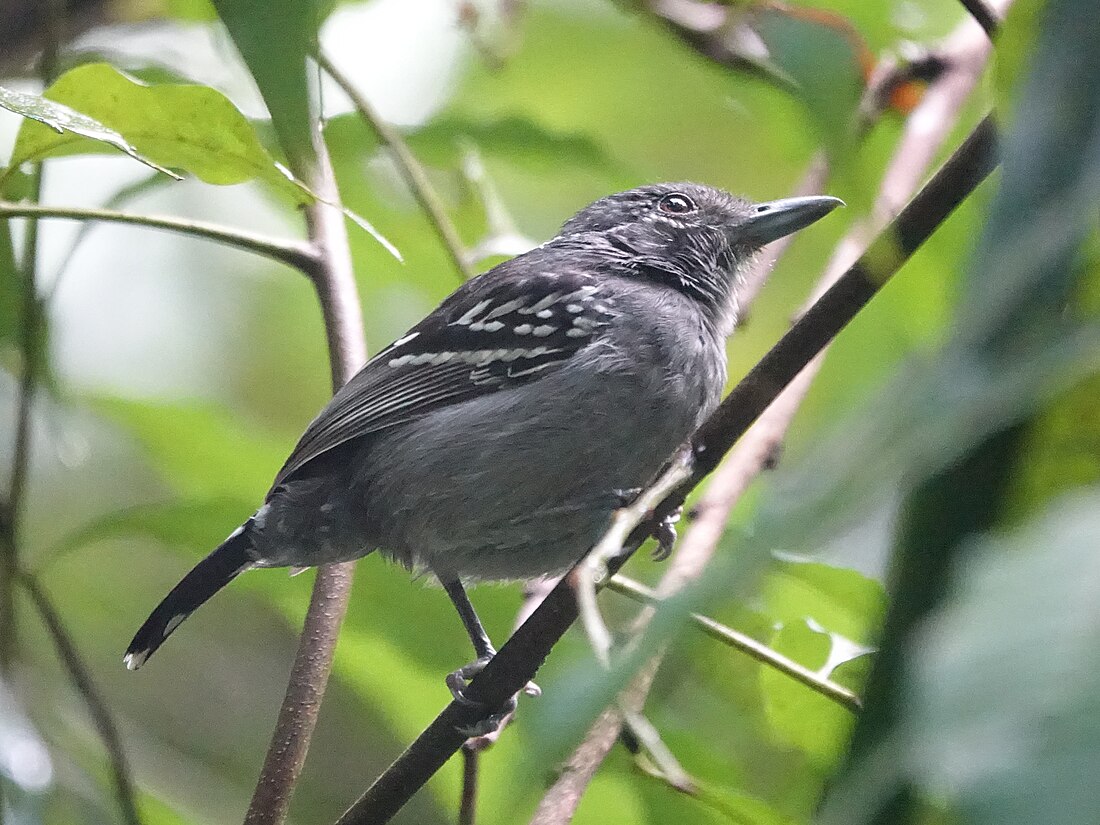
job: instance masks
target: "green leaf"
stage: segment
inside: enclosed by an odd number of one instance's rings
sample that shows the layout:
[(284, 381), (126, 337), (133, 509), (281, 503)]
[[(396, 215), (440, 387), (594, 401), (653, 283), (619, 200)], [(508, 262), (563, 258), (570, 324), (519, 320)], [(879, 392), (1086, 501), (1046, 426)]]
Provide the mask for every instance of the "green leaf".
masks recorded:
[(595, 139), (582, 133), (558, 132), (547, 128), (527, 118), (515, 115), (489, 119), (476, 119), (453, 114), (437, 118), (408, 136), (409, 145), (422, 161), (441, 165), (458, 163), (466, 146), (472, 142), (484, 155), (507, 158), (538, 173), (551, 173), (564, 162), (621, 176), (626, 186), (630, 178), (628, 170)]
[(209, 0), (164, 0), (166, 15), (176, 19), (191, 22), (207, 22), (217, 20), (217, 13)]
[(105, 540), (126, 536), (142, 535), (153, 538), (167, 546), (181, 548), (204, 554), (221, 542), (230, 530), (242, 522), (252, 511), (254, 503), (234, 498), (214, 498), (210, 499), (178, 501), (133, 507), (99, 516), (65, 537), (50, 551), (48, 563), (52, 563), (59, 557)]
[[(123, 74), (106, 63), (80, 65), (61, 76), (44, 94), (53, 101), (77, 108), (101, 121), (145, 156), (162, 165), (182, 169), (211, 184), (226, 185), (258, 180), (300, 202), (309, 198), (278, 166), (261, 144), (249, 120), (219, 91), (205, 86), (183, 84), (145, 85)], [(48, 157), (101, 151), (98, 144), (79, 134), (57, 132), (39, 123), (25, 123), (21, 128), (13, 150), (12, 165)]]
[[(766, 714), (774, 733), (780, 741), (800, 749), (820, 768), (829, 768), (839, 760), (854, 722), (853, 714), (829, 699), (769, 667), (761, 666), (759, 679)], [(832, 647), (830, 635), (812, 629), (803, 621), (784, 626), (769, 642), (772, 648), (811, 669), (818, 670), (825, 665)]]
[(213, 4), (252, 74), (271, 115), (273, 126), (292, 169), (299, 177), (306, 177), (315, 160), (310, 105), (311, 96), (306, 74), (306, 59), (315, 49), (319, 10), (314, 0), (214, 0)]
[(765, 610), (771, 617), (784, 624), (810, 619), (825, 630), (865, 644), (870, 642), (881, 623), (886, 608), (886, 595), (881, 583), (852, 570), (785, 556), (781, 562), (770, 569), (763, 588)]
[(182, 495), (198, 499), (231, 498), (259, 503), (292, 445), (257, 433), (255, 429), (246, 429), (225, 412), (209, 407), (175, 405), (110, 398), (94, 400), (94, 407), (107, 417), (125, 427), (144, 448), (150, 461)]
[(839, 17), (836, 24), (826, 25), (816, 18), (791, 13), (784, 9), (764, 9), (758, 16), (757, 31), (768, 47), (770, 62), (792, 81), (795, 93), (806, 109), (815, 132), (825, 145), (833, 165), (841, 171), (846, 167), (856, 146), (855, 117), (864, 87), (855, 32), (843, 25), (843, 19)]
[(974, 825), (1066, 825), (1089, 822), (1100, 807), (1100, 785), (1094, 779), (1100, 759), (1100, 614), (1097, 610), (1100, 575), (1100, 487), (1062, 501), (1023, 529), (1004, 539), (988, 539), (975, 549), (960, 575), (954, 600), (929, 622), (926, 631), (913, 647), (915, 680), (904, 707), (910, 708), (911, 769), (929, 790), (955, 801), (965, 821)]
[(57, 100), (0, 87), (0, 106), (33, 122), (22, 126), (20, 137), (26, 128), (39, 135), (38, 153), (27, 153), (25, 143), (21, 150), (18, 139), (11, 160), (11, 169), (28, 160), (38, 160), (51, 154), (47, 146), (89, 141), (114, 147), (142, 163), (172, 177), (180, 177), (142, 154), (125, 137), (112, 127), (83, 112), (69, 107), (62, 102), (64, 98)]

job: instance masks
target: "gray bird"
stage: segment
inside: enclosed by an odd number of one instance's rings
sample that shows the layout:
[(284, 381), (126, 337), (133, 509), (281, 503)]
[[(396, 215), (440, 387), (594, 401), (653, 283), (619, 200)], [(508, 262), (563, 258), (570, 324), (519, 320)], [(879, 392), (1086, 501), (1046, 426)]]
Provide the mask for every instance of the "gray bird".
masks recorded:
[(473, 644), (478, 659), (447, 678), (455, 694), (495, 653), (464, 591), (463, 581), (523, 580), (565, 570), (592, 548), (627, 492), (644, 486), (716, 406), (726, 379), (725, 339), (733, 330), (742, 275), (759, 247), (814, 223), (842, 203), (831, 196), (799, 197), (757, 204), (693, 182), (642, 186), (598, 200), (567, 221), (554, 239), (463, 284), (426, 318), (368, 362), (313, 420), (278, 474), (261, 508), (175, 586), (139, 629), (124, 658), (128, 669), (139, 668), (185, 618), (239, 574), (254, 567), (306, 567), (356, 559), (376, 550), (406, 566), (435, 576), (451, 596)]

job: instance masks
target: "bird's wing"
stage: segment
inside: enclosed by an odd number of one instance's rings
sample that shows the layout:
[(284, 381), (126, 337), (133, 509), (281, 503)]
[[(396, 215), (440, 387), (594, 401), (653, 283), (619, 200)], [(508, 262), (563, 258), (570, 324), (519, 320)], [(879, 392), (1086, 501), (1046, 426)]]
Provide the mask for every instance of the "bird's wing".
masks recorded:
[(586, 273), (518, 275), (503, 265), (465, 284), (407, 334), (376, 355), (333, 398), (309, 426), (273, 483), (278, 486), (319, 456), (351, 440), (414, 420), (441, 408), (539, 379), (556, 369), (588, 345), (601, 326), (607, 324), (615, 313), (596, 276)]

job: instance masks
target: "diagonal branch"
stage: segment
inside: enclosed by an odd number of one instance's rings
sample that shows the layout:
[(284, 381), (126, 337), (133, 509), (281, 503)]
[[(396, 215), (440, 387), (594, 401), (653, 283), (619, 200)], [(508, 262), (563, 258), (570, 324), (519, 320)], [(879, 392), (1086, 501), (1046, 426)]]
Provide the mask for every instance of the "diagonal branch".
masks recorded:
[[(985, 179), (995, 166), (995, 128), (989, 118), (980, 125), (863, 256), (810, 309), (738, 385), (695, 436), (696, 466), (692, 479), (662, 503), (660, 512), (668, 512), (681, 504), (688, 491), (716, 466), (722, 457), (793, 378), (833, 339), (958, 205)], [(465, 691), (472, 704), (451, 703), (339, 819), (340, 825), (374, 825), (388, 821), (423, 784), (460, 748), (466, 738), (462, 731), (485, 714), (477, 707), (499, 708), (530, 681), (551, 649), (578, 616), (571, 580), (576, 574), (576, 568), (551, 593)], [(637, 547), (654, 526), (646, 523), (632, 534), (628, 547)]]
[(978, 23), (990, 39), (994, 38), (1000, 25), (1000, 18), (994, 9), (984, 0), (960, 0), (961, 4), (966, 10)]
[(468, 280), (478, 274), (471, 264), (463, 243), (455, 227), (421, 165), (399, 132), (379, 115), (364, 96), (357, 90), (351, 80), (338, 69), (324, 53), (319, 52), (316, 58), (320, 66), (346, 94), (359, 114), (370, 126), (382, 142), (391, 152), (396, 162), (398, 169), (435, 230), (442, 244), (450, 256), (458, 273), (463, 279)]

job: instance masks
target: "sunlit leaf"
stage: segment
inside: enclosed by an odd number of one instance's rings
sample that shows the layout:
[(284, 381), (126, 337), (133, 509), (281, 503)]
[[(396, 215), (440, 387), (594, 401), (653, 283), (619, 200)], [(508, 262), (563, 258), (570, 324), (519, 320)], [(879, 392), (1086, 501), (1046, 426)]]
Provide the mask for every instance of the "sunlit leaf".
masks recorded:
[[(257, 180), (299, 202), (309, 197), (282, 172), (260, 142), (250, 122), (223, 94), (207, 86), (180, 84), (146, 85), (130, 78), (104, 63), (82, 65), (63, 74), (45, 93), (50, 100), (73, 106), (97, 118), (158, 164), (187, 171), (206, 182), (223, 185)], [(55, 156), (100, 151), (96, 144), (79, 134), (59, 133), (38, 123), (24, 123), (13, 151), (13, 164)]]
[(766, 613), (783, 624), (810, 619), (826, 631), (839, 634), (855, 642), (868, 643), (881, 623), (886, 604), (886, 597), (882, 585), (856, 571), (832, 566), (804, 559), (787, 558), (770, 569), (762, 590)]
[[(25, 141), (21, 147), (18, 140), (11, 159), (11, 166), (15, 167), (28, 160), (38, 160), (50, 155), (49, 147), (87, 141), (92, 141), (121, 151), (138, 161), (172, 177), (178, 176), (143, 154), (118, 131), (94, 117), (64, 104), (64, 94), (60, 100), (0, 87), (0, 106), (35, 123), (23, 125), (25, 130), (38, 134), (38, 141), (31, 139), (30, 148)], [(85, 110), (95, 112), (95, 106), (90, 106)], [(90, 102), (77, 100), (77, 105)]]
[[(832, 766), (840, 757), (853, 723), (852, 712), (772, 668), (761, 666), (759, 679), (766, 713), (776, 735), (783, 741), (802, 750), (822, 769)], [(771, 648), (813, 670), (820, 670), (826, 663), (833, 643), (829, 635), (812, 629), (803, 622), (796, 622), (783, 627), (770, 641)]]

